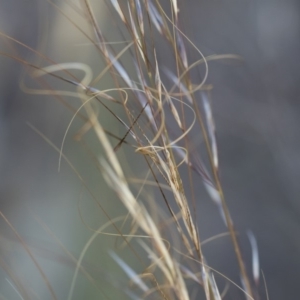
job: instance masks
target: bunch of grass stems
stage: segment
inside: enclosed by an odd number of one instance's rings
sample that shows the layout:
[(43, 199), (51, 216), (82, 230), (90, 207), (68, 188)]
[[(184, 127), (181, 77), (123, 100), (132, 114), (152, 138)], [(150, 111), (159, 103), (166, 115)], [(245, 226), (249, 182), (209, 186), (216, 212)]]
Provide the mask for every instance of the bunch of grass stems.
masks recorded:
[[(193, 178), (203, 183), (208, 195), (215, 204), (228, 230), (238, 264), (242, 283), (230, 283), (241, 290), (245, 299), (258, 299), (255, 287), (259, 280), (258, 267), (253, 261), (254, 272), (250, 277), (246, 270), (232, 220), (224, 196), (219, 176), (218, 154), (214, 123), (209, 94), (211, 86), (206, 83), (208, 72), (208, 61), (220, 59), (238, 59), (233, 55), (217, 55), (205, 57), (180, 27), (180, 15), (178, 6), (183, 4), (176, 0), (170, 0), (163, 6), (159, 0), (130, 0), (126, 1), (108, 0), (106, 4), (115, 17), (111, 21), (123, 25), (117, 25), (124, 39), (124, 46), (120, 53), (116, 51), (113, 43), (105, 38), (98, 24), (89, 0), (82, 0), (79, 7), (73, 7), (85, 18), (91, 29), (88, 33), (84, 31), (54, 3), (50, 2), (75, 28), (83, 34), (88, 42), (93, 44), (107, 66), (94, 79), (88, 66), (78, 63), (56, 64), (41, 53), (1, 33), (2, 37), (32, 51), (48, 67), (40, 67), (36, 64), (25, 61), (15, 55), (4, 53), (3, 55), (10, 56), (24, 64), (32, 76), (41, 80), (45, 87), (45, 77), (53, 76), (76, 87), (76, 92), (52, 90), (32, 90), (22, 85), (25, 91), (37, 94), (51, 94), (63, 101), (64, 95), (81, 98), (82, 104), (75, 112), (64, 137), (77, 116), (84, 120), (84, 124), (77, 137), (80, 141), (89, 130), (94, 130), (96, 140), (103, 146), (104, 153), (101, 158), (95, 160), (106, 181), (128, 211), (132, 226), (131, 235), (126, 235), (113, 219), (107, 216), (111, 225), (115, 228), (126, 245), (130, 247), (130, 240), (135, 236), (147, 257), (141, 260), (143, 272), (138, 274), (125, 261), (112, 251), (111, 256), (127, 274), (134, 289), (123, 289), (131, 299), (176, 299), (185, 300), (192, 299), (192, 295), (187, 286), (203, 290), (204, 299), (219, 300), (225, 297), (227, 291), (220, 291), (214, 278), (214, 274), (222, 275), (207, 264), (202, 251), (203, 246), (197, 225), (197, 199), (192, 191), (191, 199), (187, 199), (185, 189), (193, 190)], [(118, 152), (121, 147), (132, 147), (138, 157), (142, 155), (149, 169), (142, 183), (156, 186), (161, 194), (162, 201), (161, 206), (165, 206), (168, 216), (157, 214), (135, 196), (119, 161)], [(118, 137), (111, 131), (104, 130), (98, 117), (98, 109), (99, 105), (121, 124), (126, 133), (122, 137)], [(190, 133), (195, 126), (204, 141), (207, 159), (201, 159), (200, 154), (195, 151), (191, 142)], [(175, 65), (171, 69), (158, 59), (162, 41), (166, 44), (169, 50), (169, 57), (173, 59)], [(97, 83), (108, 73), (115, 87), (108, 90), (97, 90)], [(122, 107), (128, 117), (123, 119), (106, 104), (111, 102)], [(202, 68), (204, 72), (201, 80), (193, 80), (191, 73), (195, 68)], [(86, 74), (82, 80), (77, 78), (72, 74), (71, 69), (80, 69)], [(39, 269), (54, 300), (56, 296), (43, 271)], [(189, 176), (185, 181), (181, 176), (180, 167), (186, 165)], [(123, 58), (125, 54), (127, 58), (125, 64), (131, 64), (135, 72), (134, 76), (125, 68)], [(72, 166), (63, 153), (64, 140), (60, 149), (53, 146), (60, 154), (60, 160), (64, 159)], [(191, 50), (197, 53), (198, 57), (193, 63), (187, 54)], [(76, 272), (83, 271), (80, 258), (77, 262)], [(72, 299), (75, 281), (74, 280), (68, 298)], [(175, 244), (174, 240), (180, 241), (180, 248)]]

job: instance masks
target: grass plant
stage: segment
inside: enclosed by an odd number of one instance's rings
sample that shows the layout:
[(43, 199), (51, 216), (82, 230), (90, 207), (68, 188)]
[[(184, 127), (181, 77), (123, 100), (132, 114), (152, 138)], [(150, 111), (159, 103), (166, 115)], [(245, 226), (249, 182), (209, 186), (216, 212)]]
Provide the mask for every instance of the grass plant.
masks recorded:
[[(106, 25), (121, 37), (121, 41), (111, 40), (109, 34), (104, 34), (96, 16), (96, 4), (86, 0), (65, 2), (86, 24), (84, 29), (56, 3), (49, 0), (49, 5), (69, 23), (94, 49), (94, 54), (104, 65), (94, 76), (91, 67), (79, 61), (59, 63), (49, 58), (42, 49), (36, 50), (1, 32), (1, 37), (12, 50), (0, 53), (23, 64), (27, 74), (40, 84), (41, 88), (32, 88), (22, 81), (21, 87), (27, 93), (53, 96), (73, 114), (65, 131), (61, 145), (56, 145), (36, 127), (29, 123), (30, 128), (45, 140), (59, 155), (59, 169), (64, 162), (73, 170), (84, 190), (99, 206), (108, 221), (98, 229), (94, 231), (79, 256), (74, 256), (55, 236), (43, 222), (36, 216), (40, 225), (52, 236), (74, 266), (74, 273), (65, 299), (74, 300), (78, 274), (85, 276), (96, 288), (98, 283), (84, 266), (84, 257), (93, 242), (110, 228), (111, 234), (118, 242), (108, 252), (111, 258), (128, 277), (128, 285), (113, 284), (126, 299), (205, 299), (210, 300), (231, 299), (229, 291), (233, 289), (240, 290), (240, 299), (260, 299), (257, 290), (260, 275), (256, 242), (254, 236), (250, 234), (253, 257), (251, 274), (246, 268), (235, 227), (226, 202), (220, 176), (217, 141), (211, 102), (211, 86), (208, 81), (209, 62), (215, 60), (241, 60), (234, 54), (204, 56), (195, 43), (184, 33), (180, 11), (186, 7), (183, 1), (133, 0), (106, 0), (103, 4), (109, 15)], [(70, 159), (65, 151), (65, 142), (76, 119), (82, 125), (74, 137), (79, 146), (83, 148), (98, 171), (99, 180), (104, 180), (119, 199), (113, 206), (122, 206), (128, 213), (124, 216), (112, 216), (101, 203), (101, 198), (93, 194), (86, 179), (76, 167), (76, 161)], [(235, 282), (211, 267), (203, 252), (203, 246), (210, 241), (224, 236), (230, 238), (242, 283)], [(207, 192), (206, 197), (211, 199), (219, 213), (226, 232), (205, 241), (201, 236), (198, 211), (204, 199), (198, 198), (194, 183), (203, 185)], [(36, 266), (52, 299), (58, 299), (56, 292), (46, 274), (25, 242), (4, 214), (0, 212), (1, 216), (9, 226)], [(16, 273), (8, 275), (22, 299), (42, 299), (24, 286)], [(130, 250), (139, 266), (139, 272), (121, 255), (124, 248)], [(14, 50), (18, 46), (30, 52), (35, 59), (24, 59)], [(104, 114), (115, 121), (113, 128), (106, 128), (101, 121)], [(125, 166), (132, 163), (144, 166), (133, 175)], [(54, 88), (48, 83), (52, 80), (61, 81), (65, 89)], [(81, 101), (78, 106), (66, 99), (75, 97)], [(111, 299), (109, 295), (99, 292), (99, 299)], [(109, 83), (106, 88), (99, 88), (103, 80)], [(5, 270), (5, 261), (0, 263)], [(195, 137), (201, 141), (200, 147)]]

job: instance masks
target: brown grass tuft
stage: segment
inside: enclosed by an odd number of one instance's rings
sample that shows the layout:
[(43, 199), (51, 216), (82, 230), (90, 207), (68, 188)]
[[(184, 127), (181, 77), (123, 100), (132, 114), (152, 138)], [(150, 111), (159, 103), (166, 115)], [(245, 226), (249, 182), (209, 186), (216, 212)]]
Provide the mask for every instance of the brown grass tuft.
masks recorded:
[[(106, 1), (107, 11), (111, 14), (109, 26), (123, 38), (122, 45), (108, 38), (99, 26), (94, 7), (89, 0), (82, 0), (79, 7), (70, 3), (70, 7), (89, 25), (88, 29), (83, 29), (55, 3), (48, 1), (84, 38), (87, 42), (94, 45), (95, 51), (106, 66), (94, 76), (91, 67), (83, 63), (57, 63), (42, 53), (27, 46), (1, 32), (1, 37), (11, 45), (24, 47), (35, 55), (38, 62), (29, 62), (15, 53), (1, 53), (24, 64), (28, 73), (42, 85), (41, 89), (28, 88), (22, 81), (22, 87), (25, 92), (37, 95), (53, 95), (71, 111), (73, 116), (67, 127), (60, 147), (56, 146), (44, 136), (40, 134), (59, 154), (59, 168), (62, 160), (68, 163), (91, 198), (95, 198), (86, 181), (64, 152), (64, 143), (75, 120), (79, 118), (82, 122), (75, 139), (83, 144), (91, 159), (128, 212), (127, 217), (113, 218), (96, 198), (95, 200), (108, 221), (94, 232), (77, 259), (65, 248), (64, 253), (77, 265), (66, 300), (73, 299), (79, 271), (96, 286), (97, 283), (83, 266), (84, 256), (95, 239), (109, 227), (114, 228), (116, 236), (122, 241), (122, 246), (110, 249), (109, 254), (130, 279), (129, 288), (116, 284), (121, 291), (131, 299), (193, 299), (194, 291), (208, 300), (219, 300), (224, 298), (226, 291), (234, 287), (242, 290), (246, 299), (257, 299), (255, 288), (259, 281), (257, 252), (253, 234), (250, 238), (255, 258), (255, 279), (250, 279), (245, 266), (234, 226), (226, 202), (219, 174), (218, 150), (210, 95), (211, 85), (207, 82), (209, 61), (223, 59), (241, 59), (233, 54), (205, 57), (181, 28), (180, 7), (185, 8), (175, 0), (164, 3), (153, 0)], [(202, 241), (197, 214), (200, 199), (196, 197), (194, 190), (194, 180), (201, 181), (207, 191), (207, 195), (215, 204), (228, 231), (219, 236), (230, 236), (242, 279), (243, 287), (213, 269), (205, 259), (202, 248), (206, 241)], [(119, 153), (124, 148), (139, 160), (143, 159), (147, 169), (135, 176), (129, 176)], [(135, 271), (116, 248), (129, 248), (135, 256), (142, 272)], [(115, 119), (121, 128), (122, 137), (116, 128), (105, 129), (98, 114), (104, 110), (110, 118)], [(57, 299), (55, 292), (24, 241), (14, 232), (37, 266), (53, 299)], [(47, 82), (52, 77), (70, 85), (68, 90), (52, 89)], [(198, 151), (190, 133), (196, 131), (204, 142), (205, 150)], [(85, 138), (93, 130), (93, 142), (103, 150), (99, 158)], [(223, 294), (214, 276), (223, 277), (228, 284)], [(81, 103), (78, 107), (66, 101), (66, 97), (80, 98)], [(99, 83), (109, 77), (110, 86), (105, 89), (99, 88)], [(197, 67), (204, 76), (196, 78), (192, 74)], [(81, 71), (84, 75), (81, 80), (72, 71)], [(169, 49), (164, 62), (162, 49)], [(189, 52), (198, 54), (195, 60), (190, 57)], [(25, 299), (31, 298), (26, 292), (21, 296)], [(5, 219), (8, 225), (15, 231), (9, 221)], [(22, 286), (16, 279), (15, 286)], [(109, 299), (108, 295), (102, 295), (105, 299)]]

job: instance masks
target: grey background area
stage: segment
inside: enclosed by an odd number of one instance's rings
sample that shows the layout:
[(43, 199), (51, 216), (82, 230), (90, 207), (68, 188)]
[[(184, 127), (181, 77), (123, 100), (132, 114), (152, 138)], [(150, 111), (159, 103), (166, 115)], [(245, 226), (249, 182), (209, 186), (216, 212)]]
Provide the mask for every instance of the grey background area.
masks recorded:
[[(300, 258), (300, 183), (300, 114), (299, 93), (300, 13), (298, 1), (261, 0), (243, 1), (230, 0), (218, 1), (178, 1), (181, 15), (180, 26), (205, 55), (230, 53), (240, 55), (245, 60), (241, 63), (223, 61), (209, 63), (208, 83), (213, 84), (212, 103), (216, 125), (220, 160), (220, 174), (230, 211), (240, 238), (248, 269), (251, 270), (251, 249), (245, 233), (250, 229), (257, 239), (261, 265), (265, 275), (270, 296), (272, 300), (299, 299)], [(25, 239), (47, 273), (60, 299), (64, 299), (69, 289), (74, 267), (65, 257), (61, 256), (61, 250), (32, 215), (37, 215), (49, 226), (54, 234), (78, 256), (91, 233), (82, 223), (78, 213), (78, 204), (84, 199), (89, 199), (75, 175), (65, 164), (59, 174), (57, 170), (58, 154), (25, 124), (31, 123), (56, 144), (60, 145), (65, 130), (72, 116), (71, 112), (51, 97), (26, 95), (20, 89), (19, 84), (26, 72), (19, 63), (5, 56), (0, 56), (0, 209)], [(86, 42), (71, 25), (50, 6), (42, 1), (0, 0), (0, 30), (36, 49), (41, 39), (41, 32), (48, 32), (45, 53), (57, 62), (79, 61), (97, 65), (97, 56), (90, 47), (76, 46)], [(0, 290), (4, 299), (17, 299), (16, 291), (11, 286), (3, 261), (15, 272), (23, 270), (22, 281), (31, 277), (30, 286), (46, 299), (50, 299), (49, 294), (27, 254), (22, 249), (4, 220), (0, 220), (1, 246)], [(71, 130), (65, 151), (89, 182), (91, 188), (111, 215), (123, 214), (111, 205), (114, 195), (107, 189), (83, 150), (72, 138), (82, 124), (78, 121)], [(118, 273), (116, 264), (107, 264), (107, 249), (114, 246), (114, 239), (102, 239), (95, 244), (87, 257), (96, 268), (90, 272), (101, 281), (112, 299), (121, 299), (113, 287), (107, 287), (110, 277)], [(195, 177), (196, 193), (199, 199), (199, 227), (204, 240), (225, 230), (216, 208), (208, 198), (200, 184), (200, 178)], [(236, 265), (230, 242), (216, 241), (204, 249), (208, 262), (234, 280), (239, 282)], [(84, 217), (94, 229), (107, 221), (92, 200), (86, 200), (83, 212)], [(97, 291), (87, 288), (87, 282), (81, 281), (74, 299), (97, 299)], [(13, 54), (6, 38), (0, 38), (0, 52)], [(95, 5), (100, 23), (109, 35), (102, 8)], [(33, 59), (29, 51), (12, 43), (22, 58)], [(230, 294), (224, 299), (244, 299), (238, 291)], [(112, 128), (117, 125), (102, 117), (105, 126)], [(169, 61), (163, 51), (158, 53), (158, 60)], [(201, 80), (201, 67), (192, 75)], [(69, 89), (69, 85), (53, 82), (61, 88)], [(78, 16), (78, 24), (85, 26), (83, 20)], [(29, 85), (36, 84), (25, 76)], [(197, 59), (191, 49), (190, 58)], [(266, 298), (261, 285), (262, 299)], [(46, 247), (48, 255), (42, 255)]]

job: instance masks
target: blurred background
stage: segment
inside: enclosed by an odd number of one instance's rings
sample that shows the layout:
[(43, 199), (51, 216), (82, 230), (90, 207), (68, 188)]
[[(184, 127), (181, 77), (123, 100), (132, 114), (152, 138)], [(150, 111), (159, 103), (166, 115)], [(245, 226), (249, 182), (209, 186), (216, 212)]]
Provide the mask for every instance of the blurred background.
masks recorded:
[[(222, 61), (209, 63), (208, 83), (214, 86), (211, 96), (216, 125), (220, 159), (220, 172), (225, 194), (241, 243), (247, 265), (251, 270), (251, 250), (246, 231), (251, 229), (257, 240), (261, 265), (266, 280), (271, 300), (296, 299), (300, 291), (298, 280), (300, 273), (300, 184), (300, 114), (299, 89), (300, 69), (298, 55), (300, 51), (300, 13), (298, 1), (261, 0), (245, 1), (199, 1), (179, 1), (181, 28), (206, 56), (214, 54), (238, 54), (244, 59), (242, 63)], [(76, 265), (59, 244), (58, 239), (77, 259), (93, 231), (108, 221), (99, 204), (113, 217), (127, 214), (107, 187), (85, 148), (73, 139), (83, 123), (79, 119), (74, 122), (67, 137), (64, 152), (85, 180), (97, 201), (92, 198), (71, 168), (63, 160), (60, 172), (57, 171), (59, 154), (37, 133), (28, 124), (33, 126), (59, 148), (73, 113), (65, 105), (79, 105), (79, 99), (67, 97), (64, 104), (56, 97), (25, 94), (20, 87), (21, 82), (32, 88), (41, 87), (27, 75), (28, 71), (20, 62), (1, 54), (0, 91), (0, 209), (23, 239), (51, 283), (59, 300), (67, 298)], [(104, 66), (93, 46), (54, 6), (45, 1), (1, 0), (0, 19), (0, 31), (41, 52), (58, 63), (79, 61), (90, 65), (96, 75)], [(18, 299), (23, 285), (37, 293), (37, 299), (52, 299), (40, 273), (12, 230), (2, 217), (0, 235), (0, 296), (4, 299)], [(97, 282), (97, 289), (86, 276), (79, 276), (73, 299), (106, 299), (107, 294), (112, 299), (125, 299), (117, 284), (128, 283), (119, 267), (109, 258), (108, 249), (117, 248), (115, 238), (102, 236), (94, 241), (85, 256), (85, 267)], [(220, 239), (203, 249), (209, 264), (238, 282), (237, 269), (230, 241)], [(217, 210), (198, 183), (200, 178), (195, 178), (199, 200), (199, 227), (203, 239), (225, 231)], [(109, 40), (116, 41), (122, 39), (109, 20), (110, 16), (103, 2), (91, 1), (100, 26)], [(33, 62), (43, 59), (1, 35), (0, 40), (0, 51)], [(77, 1), (56, 1), (57, 5), (81, 28), (90, 33), (90, 29), (81, 15), (76, 12)], [(118, 124), (104, 112), (100, 111), (99, 116), (104, 127), (118, 129)], [(59, 89), (74, 90), (70, 85), (51, 78), (46, 80)], [(227, 299), (242, 299), (241, 293), (232, 291)], [(128, 171), (133, 173), (138, 164), (128, 162)], [(168, 59), (163, 51), (157, 55), (159, 61)], [(100, 86), (110, 86), (104, 78)], [(90, 136), (94, 151), (98, 148)], [(14, 281), (10, 273), (19, 275)], [(112, 278), (120, 283), (111, 285)], [(83, 72), (74, 71), (79, 78)], [(191, 52), (192, 59), (199, 59)], [(51, 64), (43, 61), (42, 66)]]

